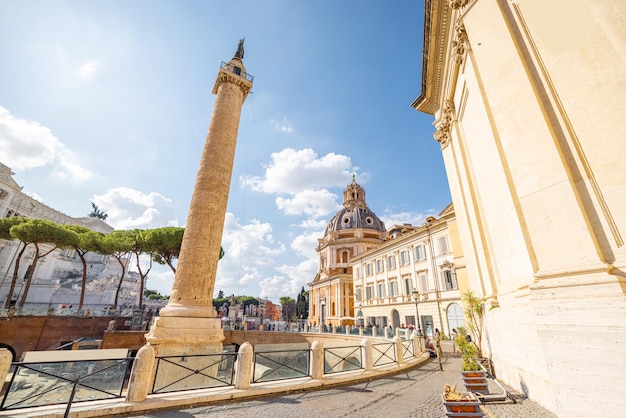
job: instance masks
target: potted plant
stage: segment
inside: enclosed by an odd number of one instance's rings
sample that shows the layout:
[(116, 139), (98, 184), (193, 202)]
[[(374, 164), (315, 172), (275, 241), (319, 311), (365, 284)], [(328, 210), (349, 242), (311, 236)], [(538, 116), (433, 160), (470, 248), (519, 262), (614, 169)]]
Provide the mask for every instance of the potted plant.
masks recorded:
[(476, 396), (472, 392), (462, 393), (456, 392), (455, 387), (447, 384), (444, 387), (444, 392), (442, 395), (442, 400), (446, 413), (446, 417), (483, 417), (484, 415), (480, 407), (480, 403)]
[(483, 394), (487, 394), (489, 393), (486, 374), (484, 370), (479, 366), (475, 359), (479, 356), (479, 348), (468, 338), (464, 328), (460, 326), (459, 331), (459, 336), (455, 341), (456, 344), (462, 356), (462, 370), (463, 380), (467, 391), (472, 392), (477, 392)]

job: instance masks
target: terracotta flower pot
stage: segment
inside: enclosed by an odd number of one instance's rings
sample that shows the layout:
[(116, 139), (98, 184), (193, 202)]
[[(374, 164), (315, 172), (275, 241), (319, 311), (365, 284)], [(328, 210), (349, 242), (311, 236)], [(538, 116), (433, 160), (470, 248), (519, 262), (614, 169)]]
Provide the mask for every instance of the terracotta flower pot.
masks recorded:
[(467, 391), (480, 393), (485, 394), (489, 393), (488, 389), (486, 373), (483, 371), (461, 371), (463, 378), (464, 383)]
[[(471, 417), (483, 417), (484, 414), (480, 408), (480, 403), (476, 396), (473, 393), (470, 392), (461, 394), (464, 395), (464, 399), (458, 400), (447, 400), (442, 393), (442, 400), (446, 413), (446, 417), (453, 417), (462, 416), (466, 418)], [(464, 415), (457, 415), (460, 413)]]

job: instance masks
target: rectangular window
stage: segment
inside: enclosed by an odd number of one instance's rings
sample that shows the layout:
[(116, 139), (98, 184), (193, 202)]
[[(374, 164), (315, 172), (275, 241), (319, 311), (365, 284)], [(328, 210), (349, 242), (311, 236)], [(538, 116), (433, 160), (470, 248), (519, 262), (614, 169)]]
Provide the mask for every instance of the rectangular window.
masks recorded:
[(383, 260), (376, 260), (376, 273), (380, 273), (384, 271), (384, 269)]
[(374, 298), (373, 290), (373, 286), (367, 286), (366, 289), (366, 294), (367, 300), (370, 300)]
[(372, 263), (367, 263), (366, 266), (366, 274), (367, 276), (371, 276), (373, 273), (373, 267)]
[(398, 295), (397, 286), (397, 282), (395, 281), (393, 281), (389, 283), (389, 295), (390, 297), (394, 297)]
[(439, 252), (441, 254), (445, 254), (449, 252), (447, 238), (446, 236), (443, 236), (438, 238), (438, 242)]
[(358, 302), (362, 301), (362, 289), (361, 287), (357, 287), (355, 290), (355, 296), (356, 302)]
[(385, 296), (385, 288), (384, 283), (379, 283), (378, 286), (378, 297), (380, 298), (384, 298)]
[(415, 259), (416, 261), (420, 261), (425, 259), (424, 252), (424, 247), (423, 245), (419, 245), (415, 247)]
[(426, 293), (429, 292), (429, 289), (427, 277), (425, 273), (420, 273), (418, 277), (420, 287), (419, 291), (422, 293)]
[(390, 255), (389, 257), (388, 255), (387, 261), (388, 267), (387, 265), (388, 270), (395, 269), (396, 265), (395, 255)]
[(400, 253), (400, 264), (403, 266), (409, 264), (409, 255), (408, 251), (405, 250)]
[(415, 316), (405, 316), (405, 324), (408, 325), (415, 325)]
[(404, 278), (405, 288), (405, 294), (407, 295), (411, 295), (412, 293), (411, 279), (410, 277), (406, 277)]
[(445, 290), (454, 290), (458, 288), (458, 284), (456, 282), (455, 274), (450, 270), (443, 270), (442, 273), (444, 285)]

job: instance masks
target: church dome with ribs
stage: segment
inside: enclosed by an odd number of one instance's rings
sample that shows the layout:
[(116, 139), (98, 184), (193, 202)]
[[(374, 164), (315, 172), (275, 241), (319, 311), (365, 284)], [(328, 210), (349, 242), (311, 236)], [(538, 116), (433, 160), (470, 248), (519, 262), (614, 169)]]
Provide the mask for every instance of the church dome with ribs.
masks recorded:
[(385, 231), (384, 223), (377, 217), (375, 213), (368, 208), (365, 199), (365, 190), (353, 179), (352, 183), (348, 185), (344, 193), (344, 198), (343, 207), (332, 219), (327, 226), (324, 235), (325, 237), (335, 231), (349, 230), (354, 229), (369, 229), (382, 232)]

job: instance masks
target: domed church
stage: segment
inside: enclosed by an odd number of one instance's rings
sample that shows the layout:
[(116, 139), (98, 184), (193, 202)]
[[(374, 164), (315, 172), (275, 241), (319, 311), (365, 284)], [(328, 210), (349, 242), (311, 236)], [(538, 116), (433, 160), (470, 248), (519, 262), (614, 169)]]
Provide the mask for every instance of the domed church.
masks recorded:
[(309, 301), (309, 325), (354, 325), (354, 298), (352, 278), (352, 269), (349, 264), (352, 258), (370, 249), (378, 246), (385, 241), (387, 232), (384, 224), (366, 204), (365, 191), (361, 185), (357, 184), (354, 175), (352, 181), (343, 192), (344, 196), (343, 206), (331, 220), (325, 229), (324, 237), (318, 240), (319, 269), (313, 282), (308, 284), (310, 288)]

